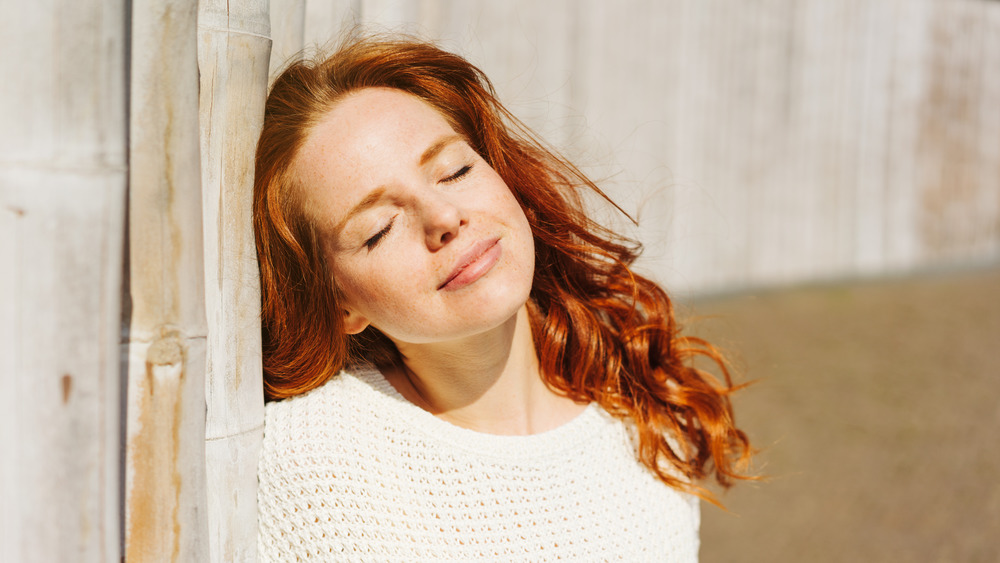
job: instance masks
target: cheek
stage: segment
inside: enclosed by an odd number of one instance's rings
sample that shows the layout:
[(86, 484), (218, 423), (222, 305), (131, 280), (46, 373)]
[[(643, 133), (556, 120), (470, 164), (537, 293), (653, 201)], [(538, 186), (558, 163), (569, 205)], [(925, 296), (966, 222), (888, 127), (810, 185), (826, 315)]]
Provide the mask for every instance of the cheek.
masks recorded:
[(500, 181), (503, 188), (499, 193), (498, 209), (502, 209), (508, 223), (514, 228), (530, 231), (531, 227), (527, 217), (527, 211), (521, 207), (514, 195), (497, 175), (497, 180)]
[(511, 229), (520, 237), (527, 239), (527, 244), (532, 245), (531, 252), (533, 256), (533, 235), (530, 223), (526, 215), (526, 211), (522, 209), (512, 194), (508, 192), (507, 197), (500, 203), (503, 207), (506, 220)]
[(360, 312), (365, 312), (369, 310), (369, 305), (385, 292), (382, 283), (386, 276), (372, 276), (363, 269), (346, 267), (335, 268), (334, 282), (344, 296), (344, 307)]
[(363, 267), (352, 267), (348, 265), (335, 270), (335, 282), (345, 297), (344, 307), (360, 314), (377, 324), (380, 319), (408, 315), (412, 308), (413, 296), (405, 294), (408, 284), (398, 282), (409, 278), (406, 274), (414, 269), (400, 259), (390, 260), (371, 261)]

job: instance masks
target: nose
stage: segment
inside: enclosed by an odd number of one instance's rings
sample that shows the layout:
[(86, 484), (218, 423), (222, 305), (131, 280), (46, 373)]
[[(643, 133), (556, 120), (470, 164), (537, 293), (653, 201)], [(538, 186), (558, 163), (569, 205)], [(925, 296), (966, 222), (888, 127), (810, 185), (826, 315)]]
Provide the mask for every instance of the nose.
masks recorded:
[(468, 220), (465, 209), (441, 194), (427, 194), (420, 200), (420, 213), (424, 228), (427, 247), (433, 251), (438, 250), (457, 236), (462, 228), (467, 224)]

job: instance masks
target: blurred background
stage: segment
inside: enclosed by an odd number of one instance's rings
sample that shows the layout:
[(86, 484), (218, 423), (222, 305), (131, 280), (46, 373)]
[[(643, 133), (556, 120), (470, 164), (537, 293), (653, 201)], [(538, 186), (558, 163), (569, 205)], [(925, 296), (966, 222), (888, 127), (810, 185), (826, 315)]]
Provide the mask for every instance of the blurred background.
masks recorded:
[(702, 561), (1000, 561), (1000, 447), (1000, 203), (1000, 2), (981, 0), (851, 0), (411, 1), (307, 1), (303, 18), (272, 0), (273, 71), (296, 52), (281, 45), (321, 45), (353, 25), (432, 37), (481, 66), (514, 113), (593, 177), (639, 224), (595, 207), (610, 224), (642, 241), (647, 251), (638, 268), (662, 282), (681, 301), (688, 328), (728, 349), (742, 380), (756, 382), (735, 397), (737, 419), (761, 450), (756, 467), (767, 481), (738, 485), (720, 497), (729, 512), (704, 505)]

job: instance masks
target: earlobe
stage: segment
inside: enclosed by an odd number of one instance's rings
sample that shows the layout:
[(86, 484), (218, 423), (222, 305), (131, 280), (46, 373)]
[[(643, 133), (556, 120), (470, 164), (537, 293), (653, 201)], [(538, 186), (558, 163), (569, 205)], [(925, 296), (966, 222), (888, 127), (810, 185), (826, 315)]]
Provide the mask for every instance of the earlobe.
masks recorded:
[(345, 333), (350, 335), (357, 334), (363, 331), (368, 327), (370, 323), (367, 318), (349, 310), (345, 309), (343, 313), (343, 320)]

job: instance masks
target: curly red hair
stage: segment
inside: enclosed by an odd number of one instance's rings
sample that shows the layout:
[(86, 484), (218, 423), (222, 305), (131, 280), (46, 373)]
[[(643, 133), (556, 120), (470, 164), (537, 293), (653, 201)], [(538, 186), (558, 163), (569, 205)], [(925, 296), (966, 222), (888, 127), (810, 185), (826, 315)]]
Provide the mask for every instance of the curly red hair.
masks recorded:
[[(575, 167), (547, 148), (500, 104), (486, 75), (462, 58), (419, 40), (366, 38), (349, 42), (330, 57), (317, 62), (295, 62), (276, 78), (267, 100), (263, 127), (257, 147), (253, 215), (262, 286), (263, 358), (266, 397), (274, 401), (316, 388), (351, 362), (366, 361), (381, 365), (398, 360), (393, 344), (371, 327), (358, 336), (346, 336), (339, 313), (341, 299), (324, 258), (317, 230), (307, 221), (296, 195), (289, 167), (313, 126), (347, 93), (370, 87), (396, 88), (416, 96), (437, 109), (503, 179), (524, 210), (533, 231), (537, 266), (528, 308), (543, 377), (551, 388), (579, 402), (596, 402), (613, 415), (631, 421), (637, 429), (639, 459), (669, 485), (705, 494), (704, 490), (692, 484), (712, 474), (725, 487), (742, 472), (752, 452), (746, 435), (735, 426), (729, 395), (735, 389), (721, 354), (705, 341), (681, 335), (669, 296), (656, 284), (630, 270), (640, 246), (594, 223), (583, 211), (580, 192), (589, 189), (606, 198), (599, 188)], [(716, 362), (722, 380), (692, 365), (698, 355)]]

